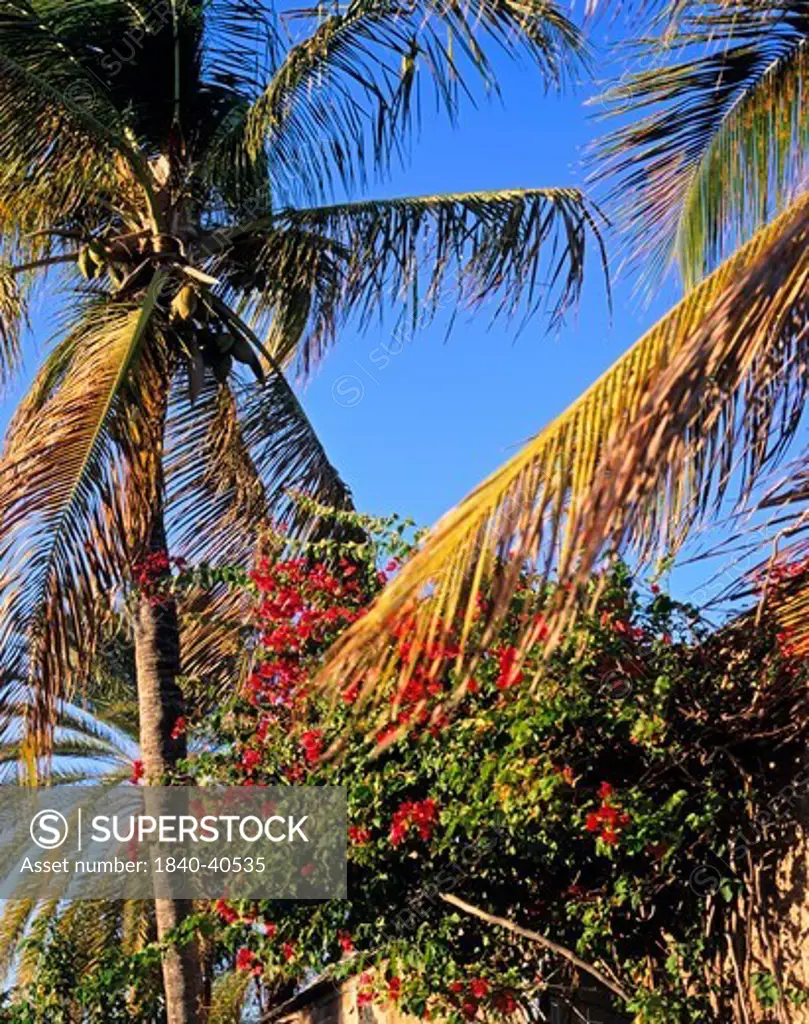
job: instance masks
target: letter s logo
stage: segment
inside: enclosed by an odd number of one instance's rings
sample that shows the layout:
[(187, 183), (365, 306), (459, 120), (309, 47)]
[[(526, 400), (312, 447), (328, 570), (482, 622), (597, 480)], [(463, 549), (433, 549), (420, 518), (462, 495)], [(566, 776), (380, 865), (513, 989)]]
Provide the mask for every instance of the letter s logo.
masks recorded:
[(45, 850), (51, 850), (60, 846), (66, 841), (69, 829), (67, 821), (63, 815), (58, 811), (46, 809), (37, 813), (32, 820), (30, 826), (30, 835), (36, 845)]

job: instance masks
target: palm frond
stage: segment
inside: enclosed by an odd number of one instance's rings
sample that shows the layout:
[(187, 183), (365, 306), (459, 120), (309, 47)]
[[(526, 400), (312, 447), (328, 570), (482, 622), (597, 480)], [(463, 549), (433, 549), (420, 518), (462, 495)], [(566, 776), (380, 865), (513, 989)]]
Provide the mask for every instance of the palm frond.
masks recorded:
[(31, 231), (43, 228), (88, 206), (94, 207), (109, 194), (120, 172), (113, 157), (120, 155), (150, 197), (150, 180), (143, 157), (128, 139), (124, 121), (97, 80), (85, 69), (30, 3), (5, 3), (0, 10), (0, 220), (6, 230)]
[(120, 430), (114, 435), (115, 415), (127, 387), (130, 370), (137, 359), (162, 283), (162, 276), (157, 274), (141, 306), (94, 305), (76, 329), (82, 356), (73, 360), (57, 393), (53, 394), (35, 417), (16, 421), (0, 466), (0, 524), (3, 536), (0, 640), (3, 668), (14, 670), (22, 664), (47, 712), (47, 721), (68, 677), (81, 670), (83, 637), (89, 640), (99, 595), (95, 565), (98, 554), (90, 543), (98, 532), (99, 510), (105, 497), (114, 487), (114, 446), (123, 443)]
[(29, 936), (33, 942), (26, 944), (20, 953), (18, 978), (21, 985), (30, 984), (36, 976), (40, 952), (39, 944), (44, 939), (51, 924), (57, 919), (60, 901), (56, 899), (35, 902), (30, 919), (30, 929)]
[[(806, 285), (809, 280), (809, 198), (804, 197), (693, 290), (580, 398), (438, 524), (422, 548), (364, 617), (336, 646), (320, 678), (326, 684), (363, 683), (365, 696), (396, 671), (393, 632), (407, 620), (412, 659), (438, 636), (460, 638), (459, 666), (469, 663), (464, 646), (483, 585), (491, 584), (495, 598), (482, 622), (494, 631), (526, 566), (547, 577), (555, 567), (562, 582), (584, 582), (602, 555), (629, 548), (642, 558), (676, 550), (691, 525), (726, 494), (739, 452), (745, 459), (739, 470), (741, 496), (780, 452), (796, 428), (807, 387)], [(549, 648), (576, 610), (576, 590), (561, 589), (567, 600), (554, 614)], [(520, 639), (526, 648), (539, 628), (529, 617)]]
[(731, 569), (731, 578), (717, 598), (735, 601), (756, 599), (758, 615), (766, 609), (778, 624), (784, 651), (803, 658), (809, 651), (809, 619), (806, 614), (809, 603), (809, 453), (805, 449), (766, 489), (754, 508), (737, 523), (732, 534), (724, 543), (706, 553), (706, 558), (720, 556)]
[(24, 300), (13, 273), (9, 272), (8, 268), (0, 268), (0, 396), (19, 365), (21, 357), (21, 330), (26, 320), (26, 309)]
[(148, 942), (151, 934), (154, 930), (153, 907), (152, 901), (142, 900), (125, 900), (122, 907), (121, 934), (121, 944), (125, 953), (130, 954), (141, 951)]
[(15, 957), (19, 950), (19, 943), (24, 934), (32, 914), (36, 908), (37, 901), (30, 899), (6, 899), (4, 903), (2, 914), (0, 918), (0, 976), (5, 981), (13, 965)]
[[(273, 371), (262, 386), (235, 381), (230, 385), (218, 385), (209, 377), (196, 403), (177, 396), (168, 424), (166, 464), (168, 493), (167, 512), (169, 523), (174, 523), (174, 550), (199, 562), (215, 565), (251, 565), (254, 555), (257, 534), (274, 524), (287, 528), (292, 536), (307, 535), (317, 524), (292, 498), (293, 492), (306, 492), (322, 503), (341, 508), (353, 508), (350, 491), (330, 462), (299, 401), (281, 371)], [(245, 628), (251, 612), (251, 597), (242, 589), (220, 585), (186, 595), (180, 606), (183, 673), (191, 685), (202, 681), (199, 698), (235, 686), (246, 668)]]
[(398, 153), (414, 123), (419, 124), (424, 87), (430, 85), (436, 107), (454, 119), (461, 98), (469, 93), (474, 79), (489, 93), (497, 92), (497, 79), (486, 49), (490, 47), (513, 59), (525, 53), (538, 64), (547, 82), (557, 83), (567, 67), (579, 63), (583, 47), (578, 30), (550, 0), (517, 3), (510, 0), (466, 0), (462, 4), (435, 0), (409, 6), (393, 0), (353, 0), (342, 10), (326, 13), (323, 7), (296, 12), (308, 36), (291, 48), (251, 111), (249, 136), (254, 152), (267, 144), (276, 177), (282, 172), (319, 196), (329, 189), (335, 176), (348, 186), (363, 178), (368, 167), (385, 168)]
[(255, 329), (266, 334), (270, 348), (286, 361), (297, 346), (300, 368), (306, 374), (333, 341), (338, 329), (352, 313), (362, 329), (378, 321), (392, 303), (400, 309), (400, 324), (410, 332), (429, 323), (439, 309), (450, 305), (489, 306), (492, 319), (522, 313), (526, 319), (544, 308), (555, 323), (580, 296), (588, 244), (596, 248), (607, 278), (606, 259), (600, 229), (604, 223), (597, 208), (577, 189), (546, 188), (396, 198), (281, 211), (265, 221), (235, 230), (230, 247), (222, 255), (222, 267), (240, 268), (249, 264), (260, 290), (241, 312), (252, 316)]
[(283, 524), (294, 534), (306, 532), (312, 524), (290, 495), (299, 490), (326, 504), (339, 508), (352, 508), (351, 493), (330, 461), (295, 393), (282, 373), (272, 372), (263, 385), (233, 381), (231, 385), (217, 385), (210, 377), (199, 402), (176, 401), (169, 422), (166, 460), (169, 522), (177, 524), (175, 543), (177, 552), (213, 564), (247, 564), (254, 549), (256, 532), (274, 522)]
[(245, 98), (259, 94), (280, 62), (285, 48), (281, 33), (278, 13), (273, 6), (261, 0), (209, 0), (204, 9), (206, 46), (204, 53), (203, 76), (205, 80), (215, 82), (226, 88), (235, 90)]
[[(607, 135), (596, 149), (601, 165), (598, 175), (616, 179), (610, 198), (649, 277), (659, 278), (675, 258), (689, 288), (788, 204), (805, 177), (809, 121), (806, 78), (809, 10), (802, 2), (763, 6), (733, 1), (707, 13), (701, 6), (687, 7), (680, 33), (640, 48), (652, 67), (627, 76), (599, 99), (614, 115), (631, 117), (626, 125)], [(698, 54), (668, 65), (664, 62), (669, 53), (695, 50)]]
[(249, 974), (242, 971), (229, 971), (219, 976), (214, 982), (211, 999), (211, 1005), (209, 1013), (209, 1024), (238, 1024), (242, 1019), (245, 1000), (249, 986)]

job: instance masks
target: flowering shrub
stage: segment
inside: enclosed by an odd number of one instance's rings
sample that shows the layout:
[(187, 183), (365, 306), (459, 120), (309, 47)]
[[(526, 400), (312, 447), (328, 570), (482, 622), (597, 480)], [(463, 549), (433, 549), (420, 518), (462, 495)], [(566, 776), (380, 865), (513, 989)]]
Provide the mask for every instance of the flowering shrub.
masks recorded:
[[(349, 900), (317, 904), (219, 902), (214, 910), (223, 948), (262, 985), (294, 984), (314, 972), (359, 976), (357, 1003), (394, 1001), (410, 1014), (459, 1021), (511, 1014), (520, 1003), (547, 1007), (550, 998), (564, 1001), (579, 972), (569, 961), (520, 936), (503, 933), (441, 901), (441, 893), (455, 893), (473, 905), (537, 931), (613, 978), (629, 996), (625, 1010), (641, 1022), (701, 1022), (733, 1020), (740, 993), (724, 952), (741, 907), (748, 909), (795, 810), (787, 804), (757, 850), (737, 845), (746, 828), (794, 781), (806, 736), (806, 675), (767, 626), (747, 623), (712, 633), (692, 610), (674, 602), (655, 585), (641, 593), (622, 566), (613, 568), (596, 609), (549, 659), (535, 693), (515, 666), (512, 630), (537, 608), (536, 584), (526, 574), (499, 639), (480, 653), (475, 672), (458, 704), (448, 700), (458, 683), (449, 670), (452, 646), (436, 647), (414, 665), (406, 684), (391, 695), (390, 723), (369, 737), (355, 733), (344, 757), (326, 757), (331, 742), (350, 731), (358, 688), (346, 689), (336, 707), (308, 686), (327, 646), (359, 615), (408, 553), (403, 528), (389, 523), (367, 544), (347, 553), (302, 551), (259, 565), (250, 578), (256, 597), (254, 665), (246, 686), (205, 724), (217, 746), (184, 766), (190, 774), (245, 785), (299, 783), (344, 785), (349, 801)], [(748, 942), (741, 952), (784, 1001), (803, 996), (776, 966)], [(524, 675), (544, 658), (542, 621)], [(408, 659), (411, 639), (406, 626), (397, 637), (398, 655)]]

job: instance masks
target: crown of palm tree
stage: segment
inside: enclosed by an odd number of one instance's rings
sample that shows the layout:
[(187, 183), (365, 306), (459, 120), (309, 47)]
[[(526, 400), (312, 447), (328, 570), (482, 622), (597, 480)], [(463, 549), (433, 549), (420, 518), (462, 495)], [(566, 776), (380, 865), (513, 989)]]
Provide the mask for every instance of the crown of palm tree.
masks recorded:
[[(324, 451), (283, 371), (294, 362), (305, 375), (351, 316), (367, 326), (391, 304), (405, 316), (435, 312), (445, 285), (470, 303), (492, 300), (498, 313), (547, 307), (558, 314), (579, 294), (587, 236), (597, 231), (596, 213), (580, 193), (566, 189), (537, 189), (334, 203), (334, 193), (362, 185), (405, 155), (425, 100), (431, 99), (453, 120), (464, 95), (497, 89), (490, 51), (533, 58), (548, 85), (556, 83), (583, 58), (580, 34), (550, 0), (426, 0), (422, 3), (363, 0), (280, 19), (260, 0), (16, 0), (0, 4), (0, 378), (8, 381), (19, 365), (27, 296), (42, 272), (61, 273), (65, 291), (60, 328), (8, 429), (0, 471), (0, 673), (29, 680), (47, 709), (82, 671), (117, 587), (151, 541), (155, 509), (165, 510), (170, 538), (197, 559), (247, 559), (257, 525), (275, 517), (302, 531), (312, 525), (286, 494), (295, 487), (334, 507), (350, 507), (350, 493)], [(205, 646), (208, 664), (217, 660), (212, 638)]]

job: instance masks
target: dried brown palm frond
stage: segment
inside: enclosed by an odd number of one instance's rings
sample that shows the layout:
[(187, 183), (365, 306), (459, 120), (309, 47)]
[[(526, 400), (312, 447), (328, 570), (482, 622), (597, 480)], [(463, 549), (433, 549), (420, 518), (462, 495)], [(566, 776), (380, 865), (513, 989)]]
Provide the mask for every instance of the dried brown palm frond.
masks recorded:
[(809, 652), (809, 502), (809, 454), (804, 450), (766, 489), (753, 508), (738, 521), (733, 522), (733, 532), (722, 544), (707, 552), (705, 557), (731, 557), (730, 580), (717, 597), (736, 602), (754, 602), (757, 616), (767, 610), (778, 623), (784, 650), (803, 657)]
[[(507, 606), (524, 564), (549, 577), (555, 569), (563, 581), (584, 582), (602, 555), (630, 548), (643, 558), (675, 550), (692, 524), (726, 494), (736, 454), (742, 453), (741, 496), (793, 434), (806, 395), (809, 348), (806, 325), (809, 264), (809, 198), (803, 197), (689, 294), (564, 413), (438, 523), (424, 545), (366, 615), (337, 644), (320, 678), (334, 687), (360, 681), (364, 696), (378, 695), (397, 673), (407, 675), (420, 652), (436, 639), (461, 634), (460, 667), (469, 662), (463, 646), (484, 584), (496, 595), (487, 617), (492, 630)], [(406, 623), (412, 656), (404, 666), (397, 665), (391, 637)], [(575, 611), (575, 590), (554, 618), (555, 636)], [(529, 619), (519, 640), (527, 646), (536, 629)]]
[(229, 971), (219, 976), (213, 986), (209, 1016), (209, 1024), (239, 1024), (243, 1017), (244, 1004), (248, 992), (250, 979), (248, 973), (241, 971)]
[(30, 899), (6, 899), (4, 903), (2, 914), (0, 918), (0, 976), (5, 981), (13, 965), (14, 959), (18, 950), (20, 941), (24, 934), (30, 918), (37, 905), (37, 901)]
[[(309, 531), (316, 523), (293, 499), (292, 491), (304, 491), (337, 508), (353, 508), (350, 492), (331, 463), (284, 376), (272, 372), (263, 385), (219, 384), (210, 378), (194, 406), (180, 398), (174, 403), (167, 436), (168, 507), (172, 521), (179, 523), (174, 550), (199, 564), (251, 566), (254, 557), (258, 528), (280, 523), (293, 537)], [(237, 686), (248, 664), (244, 633), (252, 610), (251, 599), (244, 589), (220, 584), (188, 593), (181, 604), (182, 657), (183, 673), (189, 680), (204, 680), (210, 694)]]
[(21, 331), (26, 319), (25, 302), (14, 275), (5, 268), (0, 268), (0, 396), (3, 391), (6, 383), (18, 367), (21, 355)]
[(123, 441), (122, 422), (118, 417), (130, 384), (130, 371), (148, 331), (162, 280), (157, 276), (142, 305), (91, 305), (75, 329), (76, 354), (58, 388), (33, 415), (18, 417), (8, 438), (0, 469), (0, 524), (6, 548), (3, 562), (10, 567), (4, 576), (0, 593), (4, 610), (0, 625), (0, 643), (5, 667), (24, 662), (29, 679), (38, 681), (38, 690), (48, 707), (41, 709), (46, 721), (62, 687), (51, 686), (50, 679), (66, 679), (65, 666), (84, 657), (80, 639), (93, 633), (85, 616), (91, 616), (99, 597), (92, 554), (88, 550), (100, 508), (114, 490), (112, 449)]

